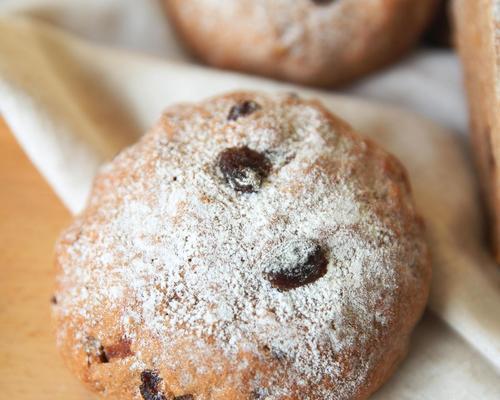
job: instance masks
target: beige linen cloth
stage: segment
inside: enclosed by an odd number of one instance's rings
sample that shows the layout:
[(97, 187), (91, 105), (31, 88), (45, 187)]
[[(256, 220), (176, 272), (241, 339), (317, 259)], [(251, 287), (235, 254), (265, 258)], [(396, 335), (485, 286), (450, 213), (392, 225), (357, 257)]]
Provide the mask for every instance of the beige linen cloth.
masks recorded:
[[(411, 108), (439, 122), (445, 128), (402, 109), (345, 96), (341, 96), (195, 65), (186, 56), (170, 31), (158, 2), (151, 0), (88, 0), (84, 2), (53, 0), (0, 0), (0, 111), (28, 155), (70, 210), (75, 213), (83, 208), (94, 174), (100, 165), (126, 145), (134, 142), (156, 120), (167, 105), (181, 101), (196, 101), (221, 92), (236, 89), (295, 91), (306, 97), (320, 98), (332, 111), (347, 120), (360, 132), (371, 137), (400, 158), (409, 170), (418, 207), (426, 219), (434, 260), (434, 279), (428, 312), (416, 331), (409, 356), (394, 378), (373, 397), (379, 399), (500, 399), (500, 271), (489, 257), (482, 242), (481, 214), (478, 204), (476, 184), (464, 144), (464, 137), (452, 131), (466, 131), (466, 120), (456, 59), (450, 54), (422, 52), (391, 69), (350, 88), (350, 92)], [(434, 315), (446, 322), (453, 331), (440, 322)], [(112, 46), (97, 46), (89, 41)]]

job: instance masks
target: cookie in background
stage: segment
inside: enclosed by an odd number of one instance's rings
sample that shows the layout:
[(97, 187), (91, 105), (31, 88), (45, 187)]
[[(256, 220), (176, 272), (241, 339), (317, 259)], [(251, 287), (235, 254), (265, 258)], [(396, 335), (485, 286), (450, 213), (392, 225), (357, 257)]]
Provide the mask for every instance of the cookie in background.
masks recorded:
[(496, 260), (500, 263), (500, 178), (498, 166), (500, 161), (500, 0), (456, 0), (453, 5), (454, 9), (455, 41), (457, 43), (463, 66), (470, 113), (470, 123), (473, 145), (482, 182), (484, 197), (488, 207), (491, 244)]
[(216, 67), (241, 71), (315, 86), (337, 86), (348, 83), (397, 60), (415, 45), (436, 11), (440, 0), (237, 0), (229, 1), (217, 0), (164, 0), (169, 15), (180, 36), (195, 55), (205, 62)]

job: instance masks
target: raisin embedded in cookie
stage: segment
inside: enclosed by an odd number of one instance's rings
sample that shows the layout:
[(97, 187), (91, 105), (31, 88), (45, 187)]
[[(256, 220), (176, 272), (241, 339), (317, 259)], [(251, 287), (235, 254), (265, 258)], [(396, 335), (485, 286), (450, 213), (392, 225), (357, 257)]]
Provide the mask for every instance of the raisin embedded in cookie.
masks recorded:
[(236, 191), (243, 192), (257, 192), (260, 188), (264, 180), (269, 173), (271, 168), (270, 163), (266, 156), (247, 147), (233, 147), (225, 149), (219, 154), (218, 161), (218, 166), (227, 184)]
[(282, 248), (272, 250), (267, 261), (267, 268), (266, 275), (272, 286), (281, 290), (290, 290), (314, 282), (326, 274), (328, 265), (328, 256), (325, 250), (316, 242), (302, 238), (285, 244)]

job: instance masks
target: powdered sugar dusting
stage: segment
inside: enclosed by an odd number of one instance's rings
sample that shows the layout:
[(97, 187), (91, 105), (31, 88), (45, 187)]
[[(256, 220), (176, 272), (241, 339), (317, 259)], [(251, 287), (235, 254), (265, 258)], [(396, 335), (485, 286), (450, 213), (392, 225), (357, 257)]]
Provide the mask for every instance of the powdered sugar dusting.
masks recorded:
[[(245, 391), (262, 392), (265, 399), (278, 399), (298, 393), (311, 393), (311, 398), (338, 399), (354, 395), (383, 355), (383, 349), (372, 349), (372, 355), (362, 351), (394, 323), (394, 310), (400, 306), (402, 289), (411, 295), (421, 283), (419, 271), (425, 264), (425, 246), (416, 225), (407, 221), (415, 217), (408, 193), (401, 191), (400, 204), (389, 202), (387, 195), (397, 184), (379, 169), (387, 155), (337, 127), (316, 106), (285, 95), (274, 97), (250, 93), (216, 98), (199, 106), (179, 106), (169, 109), (155, 129), (101, 170), (87, 210), (63, 236), (58, 246), (58, 263), (61, 269), (56, 317), (65, 322), (59, 327), (59, 339), (62, 343), (71, 332), (80, 332), (79, 339), (92, 335), (105, 343), (107, 334), (129, 337), (134, 353), (131, 369), (140, 370), (151, 364), (183, 372), (182, 386), (196, 385), (196, 377), (230, 364), (233, 374), (211, 391), (212, 395), (229, 384)], [(289, 243), (313, 240), (328, 250), (328, 268), (326, 274), (312, 283), (287, 291), (274, 289), (265, 275), (272, 269), (269, 260)], [(273, 169), (257, 193), (237, 193), (222, 179), (216, 160), (221, 150), (245, 145), (268, 156)], [(255, 101), (262, 107), (251, 115), (228, 122), (227, 113), (239, 98)], [(239, 378), (251, 363), (284, 365), (263, 374), (256, 368), (249, 378)], [(171, 355), (187, 340), (192, 351), (182, 353), (184, 359)], [(160, 343), (161, 352), (146, 357), (152, 338)], [(187, 359), (196, 367), (192, 374), (184, 370)], [(290, 255), (286, 264), (305, 255)], [(210, 399), (209, 395), (198, 394), (197, 399)], [(295, 246), (306, 252), (309, 246)], [(348, 361), (345, 355), (357, 354)]]

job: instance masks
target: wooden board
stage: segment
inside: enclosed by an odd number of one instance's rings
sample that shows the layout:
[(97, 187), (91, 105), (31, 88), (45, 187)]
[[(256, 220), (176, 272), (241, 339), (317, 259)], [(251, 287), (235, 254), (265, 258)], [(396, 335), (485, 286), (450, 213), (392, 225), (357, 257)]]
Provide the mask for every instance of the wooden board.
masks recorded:
[(56, 351), (50, 318), (49, 300), (52, 294), (53, 280), (52, 250), (54, 242), (60, 230), (69, 222), (70, 216), (68, 212), (20, 149), (0, 117), (0, 377), (1, 399), (20, 400), (49, 400), (95, 399), (64, 367), (62, 360)]

